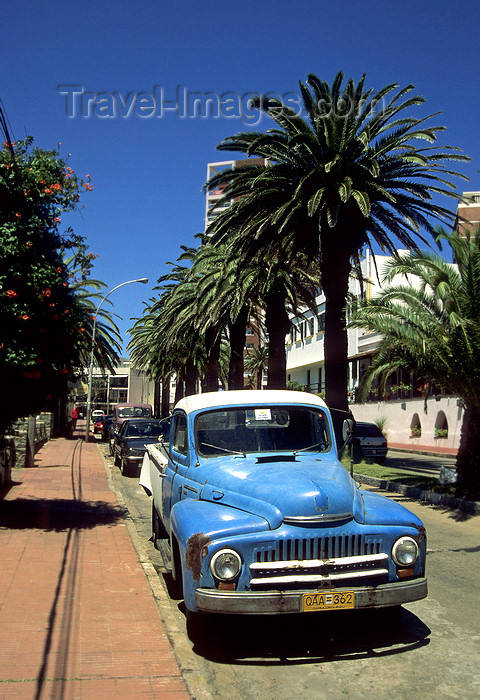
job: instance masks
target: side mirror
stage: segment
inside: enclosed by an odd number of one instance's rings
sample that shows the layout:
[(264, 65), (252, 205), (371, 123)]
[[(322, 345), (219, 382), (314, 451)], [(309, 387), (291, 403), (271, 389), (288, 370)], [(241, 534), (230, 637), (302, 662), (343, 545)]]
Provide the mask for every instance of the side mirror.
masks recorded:
[(345, 419), (343, 422), (342, 433), (342, 437), (345, 445), (349, 445), (353, 442), (354, 430), (354, 421), (351, 419)]

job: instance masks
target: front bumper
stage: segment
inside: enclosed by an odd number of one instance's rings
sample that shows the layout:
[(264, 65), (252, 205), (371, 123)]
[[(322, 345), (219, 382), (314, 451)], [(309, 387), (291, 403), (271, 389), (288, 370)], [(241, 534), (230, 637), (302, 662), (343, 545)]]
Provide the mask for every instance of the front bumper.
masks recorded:
[[(267, 614), (298, 613), (302, 612), (302, 594), (313, 592), (311, 590), (297, 591), (271, 591), (253, 592), (221, 591), (214, 589), (197, 588), (195, 592), (196, 604), (198, 610), (203, 612), (237, 614)], [(427, 596), (427, 578), (420, 578), (415, 580), (383, 584), (373, 587), (338, 588), (332, 589), (321, 589), (321, 592), (330, 592), (355, 591), (355, 609), (379, 608), (398, 605), (422, 599)]]

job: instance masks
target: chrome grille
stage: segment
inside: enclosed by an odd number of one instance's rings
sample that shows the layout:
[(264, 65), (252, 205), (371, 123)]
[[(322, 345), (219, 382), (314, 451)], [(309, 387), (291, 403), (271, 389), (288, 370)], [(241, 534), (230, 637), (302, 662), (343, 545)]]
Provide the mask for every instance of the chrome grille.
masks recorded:
[(382, 540), (380, 536), (370, 535), (346, 534), (341, 536), (332, 536), (317, 538), (293, 538), (273, 543), (266, 543), (255, 548), (254, 553), (254, 560), (250, 567), (250, 586), (257, 590), (261, 588), (266, 589), (276, 587), (315, 587), (321, 585), (334, 586), (351, 585), (356, 579), (368, 581), (388, 577), (388, 554), (382, 552)]
[(292, 538), (287, 539), (276, 542), (272, 542), (257, 546), (254, 550), (254, 561), (260, 562), (290, 561), (324, 559), (377, 554), (382, 551), (382, 537), (374, 535), (345, 534), (339, 536)]

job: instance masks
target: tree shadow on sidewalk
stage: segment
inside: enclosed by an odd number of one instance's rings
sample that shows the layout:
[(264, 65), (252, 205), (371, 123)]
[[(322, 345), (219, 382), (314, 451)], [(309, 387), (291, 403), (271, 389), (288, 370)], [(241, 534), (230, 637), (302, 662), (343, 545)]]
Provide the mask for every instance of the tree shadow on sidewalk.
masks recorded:
[(126, 518), (129, 510), (100, 500), (91, 502), (86, 501), (63, 499), (19, 499), (8, 501), (0, 501), (0, 527), (12, 529), (39, 529), (49, 531), (62, 531), (72, 529), (89, 529), (101, 525), (110, 525)]

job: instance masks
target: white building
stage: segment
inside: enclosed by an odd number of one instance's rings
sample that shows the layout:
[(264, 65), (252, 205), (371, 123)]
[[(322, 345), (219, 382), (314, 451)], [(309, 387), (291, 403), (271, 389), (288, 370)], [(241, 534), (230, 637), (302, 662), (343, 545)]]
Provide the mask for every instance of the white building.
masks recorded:
[[(225, 170), (240, 168), (257, 164), (262, 165), (266, 163), (266, 160), (262, 158), (248, 158), (250, 159), (232, 160), (208, 163), (207, 166), (207, 182), (214, 176)], [(228, 208), (231, 204), (232, 200), (227, 201), (219, 208), (212, 212), (212, 208), (223, 195), (224, 186), (217, 189), (206, 192), (205, 230), (218, 214)]]
[[(311, 312), (306, 312), (305, 317), (296, 317), (292, 319), (292, 330), (287, 342), (287, 379), (306, 386), (308, 390), (314, 393), (323, 393), (325, 386), (324, 359), (324, 339), (325, 297), (321, 292), (317, 297), (318, 318)], [(352, 399), (360, 378), (370, 362), (370, 358), (380, 339), (378, 334), (352, 328), (347, 330), (348, 338), (349, 376), (348, 387)], [(362, 261), (361, 266), (364, 279), (363, 288), (363, 296), (369, 299), (379, 292), (386, 262), (392, 258), (388, 256), (376, 255), (374, 260), (368, 250), (366, 256)], [(362, 295), (362, 286), (359, 280), (351, 278), (349, 285), (350, 294), (359, 299)]]
[[(456, 397), (440, 394), (432, 395), (426, 403), (411, 372), (399, 370), (391, 381), (391, 389), (387, 394), (387, 400), (379, 400), (372, 391), (366, 404), (356, 403), (356, 390), (378, 344), (381, 336), (361, 329), (351, 328), (347, 330), (349, 368), (348, 385), (349, 399), (354, 417), (359, 421), (377, 422), (383, 425), (390, 445), (421, 448), (429, 450), (442, 449), (456, 450), (459, 445), (461, 427), (464, 411), (462, 404)], [(324, 354), (324, 337), (325, 297), (321, 292), (317, 297), (318, 318), (308, 310), (303, 317), (292, 318), (292, 329), (287, 341), (287, 381), (296, 382), (314, 394), (323, 394), (325, 387)], [(392, 258), (382, 255), (371, 256), (369, 251), (361, 263), (362, 272), (365, 280), (363, 284), (363, 297), (370, 298), (376, 296), (382, 287), (385, 265)], [(362, 287), (359, 281), (352, 278), (349, 285), (350, 294), (358, 298), (362, 297)]]
[[(92, 409), (101, 409), (110, 414), (112, 409), (117, 403), (140, 403), (155, 404), (155, 381), (147, 377), (143, 370), (133, 369), (131, 360), (121, 360), (119, 365), (114, 369), (114, 373), (103, 373), (100, 368), (94, 366), (92, 377)], [(86, 381), (78, 382), (75, 402), (80, 410), (86, 410), (87, 394), (88, 389)], [(85, 377), (89, 373), (85, 370)]]

